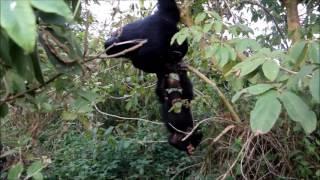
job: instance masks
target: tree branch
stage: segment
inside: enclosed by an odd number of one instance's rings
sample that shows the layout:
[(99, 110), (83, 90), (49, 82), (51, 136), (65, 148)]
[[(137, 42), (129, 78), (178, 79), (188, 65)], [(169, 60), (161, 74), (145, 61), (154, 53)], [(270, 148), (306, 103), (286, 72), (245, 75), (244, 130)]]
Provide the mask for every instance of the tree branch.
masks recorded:
[(217, 92), (219, 96), (222, 100), (227, 109), (229, 110), (231, 114), (233, 119), (238, 122), (241, 122), (241, 120), (239, 116), (236, 112), (233, 107), (230, 103), (226, 97), (222, 92), (217, 86), (216, 83), (209, 79), (204, 75), (196, 69), (192, 67), (189, 65), (187, 65), (188, 69), (192, 72), (196, 74), (196, 75), (207, 83), (211, 85), (216, 92)]
[(0, 101), (0, 105), (2, 105), (7, 102), (9, 102), (18, 98), (24, 97), (27, 94), (38, 90), (49, 84), (62, 75), (64, 74), (61, 73), (59, 73), (53, 76), (53, 77), (46, 81), (44, 83), (32, 88), (20, 93), (10, 96), (9, 96), (6, 98)]
[(97, 111), (101, 114), (107, 116), (116, 118), (124, 120), (133, 120), (145, 122), (153, 124), (161, 125), (165, 124), (164, 123), (152, 121), (140, 118), (136, 118), (124, 117), (119, 116), (107, 113), (102, 111), (98, 108), (96, 104), (94, 106)]

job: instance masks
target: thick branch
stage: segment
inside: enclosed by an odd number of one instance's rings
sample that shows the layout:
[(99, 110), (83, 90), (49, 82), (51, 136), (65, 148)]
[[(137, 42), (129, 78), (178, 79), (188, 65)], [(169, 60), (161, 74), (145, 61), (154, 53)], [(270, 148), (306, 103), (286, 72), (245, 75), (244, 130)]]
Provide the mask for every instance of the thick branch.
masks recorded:
[(233, 107), (230, 103), (226, 97), (218, 87), (216, 84), (216, 83), (209, 79), (204, 75), (196, 69), (188, 65), (187, 64), (188, 69), (194, 73), (203, 80), (212, 86), (222, 100), (227, 109), (229, 110), (231, 114), (233, 119), (238, 122), (241, 122), (239, 115), (236, 112)]
[(298, 42), (296, 41), (300, 40), (300, 21), (298, 11), (298, 6), (299, 0), (283, 0), (283, 4), (285, 5), (287, 13), (288, 32), (288, 33), (291, 38), (291, 39), (293, 43)]

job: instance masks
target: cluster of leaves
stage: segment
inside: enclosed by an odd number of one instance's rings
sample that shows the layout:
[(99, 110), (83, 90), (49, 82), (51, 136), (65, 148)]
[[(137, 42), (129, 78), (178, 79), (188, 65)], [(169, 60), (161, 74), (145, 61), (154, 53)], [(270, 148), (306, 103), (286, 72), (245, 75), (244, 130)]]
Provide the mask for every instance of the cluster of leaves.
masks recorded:
[[(70, 73), (81, 72), (80, 63), (82, 55), (81, 50), (72, 33), (71, 34), (70, 23), (72, 19), (72, 14), (68, 6), (63, 0), (53, 1), (43, 1), (39, 0), (25, 1), (21, 0), (17, 1), (7, 0), (1, 1), (0, 28), (1, 45), (0, 60), (0, 78), (2, 78), (0, 92), (1, 97), (0, 106), (0, 116), (2, 117), (6, 115), (8, 111), (7, 103), (12, 101), (27, 94), (32, 94), (39, 88), (49, 83), (66, 72)], [(50, 60), (51, 64), (46, 62)]]
[[(26, 174), (25, 179), (29, 179), (32, 178), (36, 180), (41, 180), (43, 179), (43, 175), (41, 171), (47, 166), (43, 164), (42, 161), (34, 161), (26, 170)], [(20, 162), (12, 166), (8, 174), (8, 177), (6, 177), (10, 180), (13, 180), (20, 179), (22, 174), (24, 170), (24, 165)]]
[[(315, 39), (301, 40), (295, 43), (288, 51), (284, 50), (275, 50), (261, 46), (256, 40), (247, 37), (253, 31), (245, 25), (224, 23), (222, 18), (216, 12), (205, 12), (198, 14), (195, 18), (195, 25), (187, 28), (183, 28), (180, 32), (176, 34), (172, 41), (176, 41), (181, 44), (185, 39), (189, 39), (192, 45), (203, 50), (197, 55), (202, 56), (206, 61), (200, 63), (213, 64), (231, 84), (235, 81), (243, 82), (241, 86), (245, 88), (235, 94), (232, 100), (234, 104), (241, 96), (247, 97), (251, 96), (256, 97), (257, 100), (250, 114), (250, 123), (253, 131), (259, 133), (266, 133), (270, 131), (279, 117), (284, 108), (291, 119), (300, 124), (307, 134), (316, 130), (317, 124), (316, 108), (320, 102), (320, 78), (319, 74), (320, 68), (320, 54), (319, 41)], [(226, 35), (232, 37), (230, 41), (222, 35)], [(239, 87), (232, 87), (235, 91)]]
[[(70, 131), (66, 134), (60, 144), (55, 144), (59, 146), (59, 150), (54, 154), (55, 158), (53, 162), (49, 167), (46, 178), (53, 179), (72, 179), (76, 178), (83, 179), (116, 179), (125, 177), (129, 179), (144, 178), (168, 178), (178, 171), (179, 169), (178, 165), (185, 165), (189, 162), (183, 154), (183, 153), (176, 151), (166, 151), (166, 149), (172, 148), (166, 143), (154, 145), (144, 141), (151, 137), (148, 131), (141, 129), (130, 135), (130, 138), (117, 138), (115, 135), (116, 129), (112, 126), (105, 130), (98, 128), (91, 131), (86, 131), (86, 133), (80, 133), (70, 129)], [(137, 139), (141, 139), (141, 141), (137, 141)], [(157, 137), (152, 138), (159, 139)]]

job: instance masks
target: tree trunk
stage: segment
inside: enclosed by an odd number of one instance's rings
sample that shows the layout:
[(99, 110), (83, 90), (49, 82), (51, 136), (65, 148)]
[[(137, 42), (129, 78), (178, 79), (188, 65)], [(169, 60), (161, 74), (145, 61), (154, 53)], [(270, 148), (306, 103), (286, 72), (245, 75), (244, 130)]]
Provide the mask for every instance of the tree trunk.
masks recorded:
[(283, 2), (286, 8), (287, 14), (288, 32), (289, 37), (292, 41), (294, 43), (300, 39), (300, 25), (298, 12), (298, 8), (299, 0), (283, 0)]

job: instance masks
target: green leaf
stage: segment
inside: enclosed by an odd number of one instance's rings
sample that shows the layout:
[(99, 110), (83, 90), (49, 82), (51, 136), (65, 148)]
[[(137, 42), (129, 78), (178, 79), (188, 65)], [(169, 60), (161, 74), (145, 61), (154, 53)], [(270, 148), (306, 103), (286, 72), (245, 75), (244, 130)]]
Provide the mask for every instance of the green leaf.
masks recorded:
[(27, 0), (14, 1), (10, 0), (1, 0), (0, 13), (0, 24), (6, 31), (11, 38), (21, 47), (28, 53), (33, 52), (36, 39), (36, 19), (29, 1)]
[(304, 41), (300, 41), (296, 43), (295, 43), (291, 49), (290, 48), (289, 54), (292, 59), (290, 60), (294, 63), (301, 62), (303, 59), (303, 55), (304, 49), (306, 46), (306, 42)]
[(312, 63), (320, 64), (320, 47), (319, 43), (313, 42), (309, 44), (308, 52), (309, 58), (314, 62)]
[[(20, 76), (20, 77), (29, 82), (32, 82), (34, 78), (34, 76), (33, 72), (34, 72), (32, 63), (31, 58), (29, 54), (25, 54), (24, 50), (17, 45), (16, 44), (12, 44), (10, 51), (10, 52), (12, 59), (12, 63), (13, 67)], [(36, 52), (35, 52), (33, 53), (38, 53)]]
[(318, 103), (320, 103), (320, 71), (319, 69), (317, 70), (313, 73), (313, 76), (309, 84), (310, 91), (314, 100)]
[(292, 92), (286, 91), (280, 97), (280, 99), (284, 105), (287, 111), (290, 118), (295, 121), (300, 123), (305, 131), (306, 133), (310, 133), (314, 131), (316, 128), (317, 119), (316, 118), (316, 114), (312, 111), (310, 109), (302, 99)]
[(214, 24), (214, 28), (216, 33), (220, 34), (223, 28), (223, 23), (220, 21), (216, 21)]
[(299, 72), (288, 80), (287, 84), (288, 88), (295, 91), (298, 90), (298, 85), (301, 80), (306, 76), (310, 74), (311, 74), (311, 72), (317, 67), (314, 65), (307, 65), (303, 66)]
[(255, 132), (261, 134), (263, 134), (269, 132), (274, 125), (279, 116), (279, 115), (281, 111), (281, 103), (278, 101), (276, 92), (272, 93), (269, 93), (265, 95), (260, 97), (256, 103), (254, 109), (251, 111), (250, 116), (250, 121), (251, 129)]
[(63, 0), (45, 0), (47, 1), (41, 0), (31, 0), (31, 2), (32, 6), (42, 11), (50, 13), (55, 13), (64, 17), (69, 20), (73, 19), (72, 18), (72, 14), (69, 8)]
[(44, 179), (42, 173), (36, 173), (32, 176), (34, 180), (43, 180)]
[(209, 32), (212, 28), (213, 23), (208, 23), (210, 24), (205, 24), (203, 28), (203, 32), (205, 33)]
[(229, 52), (227, 48), (223, 46), (219, 46), (216, 52), (215, 56), (219, 63), (219, 66), (222, 67), (226, 64), (228, 63), (229, 57)]
[(23, 164), (19, 162), (19, 163), (12, 166), (9, 171), (8, 176), (8, 180), (16, 180), (20, 179), (21, 174), (23, 171)]
[(269, 84), (258, 84), (253, 86), (252, 86), (244, 89), (239, 92), (238, 92), (233, 96), (232, 101), (233, 103), (237, 101), (241, 96), (242, 95), (246, 93), (253, 95), (258, 95), (263, 93), (275, 87)]
[(5, 75), (5, 79), (7, 83), (8, 91), (11, 93), (15, 93), (25, 91), (25, 86), (24, 79), (21, 78), (18, 74), (13, 71), (9, 70), (10, 71), (7, 71)]
[(9, 111), (8, 106), (5, 102), (4, 104), (0, 105), (0, 118), (1, 118), (5, 117), (8, 113)]
[(30, 55), (33, 67), (34, 73), (35, 76), (39, 83), (44, 84), (44, 79), (42, 73), (41, 67), (40, 64), (40, 60), (38, 55), (37, 44), (35, 50), (31, 55)]
[(10, 54), (10, 40), (6, 33), (2, 30), (4, 29), (0, 29), (0, 59), (4, 62), (2, 63), (9, 66), (10, 64), (11, 66), (12, 60)]
[(233, 72), (240, 71), (239, 76), (240, 78), (252, 72), (258, 68), (259, 66), (265, 62), (265, 58), (259, 58), (252, 60), (248, 60), (240, 63), (238, 64), (234, 67), (232, 69)]
[(278, 64), (273, 60), (269, 60), (265, 62), (262, 67), (264, 75), (271, 81), (273, 81), (277, 78), (279, 71), (280, 68)]
[(216, 44), (209, 46), (205, 49), (205, 58), (212, 58), (216, 53), (219, 46)]
[(206, 13), (201, 13), (197, 15), (195, 19), (195, 23), (198, 24), (202, 22), (206, 17)]
[(70, 112), (64, 111), (62, 114), (62, 119), (67, 121), (71, 121), (75, 120), (78, 116), (76, 113), (72, 112)]
[(33, 177), (34, 175), (39, 173), (43, 168), (44, 167), (41, 161), (37, 161), (35, 162), (34, 162), (28, 167), (27, 172), (27, 177)]

